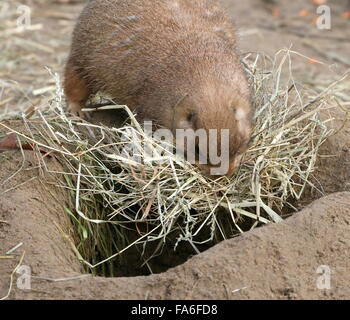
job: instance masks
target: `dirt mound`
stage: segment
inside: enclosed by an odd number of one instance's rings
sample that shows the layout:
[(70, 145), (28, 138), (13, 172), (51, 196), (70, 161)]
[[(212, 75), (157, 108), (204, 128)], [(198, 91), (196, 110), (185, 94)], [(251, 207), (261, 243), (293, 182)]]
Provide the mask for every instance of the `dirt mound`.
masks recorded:
[[(81, 275), (81, 266), (65, 236), (70, 234), (69, 220), (63, 209), (66, 197), (65, 192), (53, 186), (54, 179), (48, 175), (38, 171), (34, 152), (26, 151), (24, 162), (19, 152), (3, 153), (0, 181), (4, 182), (20, 168), (23, 169), (0, 188), (0, 253), (5, 253), (19, 244), (24, 243), (13, 254), (12, 259), (2, 259), (0, 266), (0, 297), (5, 296), (9, 289), (11, 274), (25, 253), (21, 266), (29, 266), (31, 271), (31, 290), (18, 289), (17, 280), (19, 275), (15, 274), (10, 298), (15, 299), (195, 299), (342, 299), (350, 297), (350, 277), (348, 272), (350, 265), (350, 253), (348, 249), (350, 221), (350, 193), (336, 193), (317, 201), (285, 222), (267, 226), (231, 240), (223, 242), (200, 255), (194, 257), (185, 263), (162, 274), (131, 278), (101, 278), (88, 276), (84, 278), (54, 282), (45, 279), (73, 278)], [(58, 164), (53, 157), (46, 162), (48, 167), (57, 169)], [(327, 280), (327, 269), (331, 272), (329, 282)], [(322, 285), (330, 285), (330, 289), (323, 289)]]

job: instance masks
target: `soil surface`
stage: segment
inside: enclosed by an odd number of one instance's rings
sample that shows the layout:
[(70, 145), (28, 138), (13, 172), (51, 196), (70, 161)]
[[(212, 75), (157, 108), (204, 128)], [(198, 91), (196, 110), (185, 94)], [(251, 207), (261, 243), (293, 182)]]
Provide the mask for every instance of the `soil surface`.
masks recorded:
[[(0, 297), (12, 299), (350, 299), (350, 123), (344, 123), (344, 112), (335, 109), (333, 127), (341, 130), (331, 137), (323, 147), (315, 178), (323, 194), (314, 192), (307, 195), (299, 205), (302, 210), (282, 223), (270, 225), (247, 233), (237, 238), (223, 242), (201, 254), (191, 258), (185, 263), (162, 274), (129, 278), (101, 278), (83, 274), (82, 268), (69, 240), (73, 232), (67, 215), (63, 208), (68, 195), (55, 187), (55, 178), (42, 170), (35, 153), (30, 151), (0, 152)], [(290, 47), (306, 56), (322, 61), (327, 64), (309, 63), (307, 59), (295, 59), (293, 66), (294, 76), (300, 80), (317, 79), (321, 81), (339, 78), (350, 66), (350, 20), (343, 14), (349, 9), (347, 0), (340, 0), (332, 6), (332, 30), (318, 30), (315, 25), (316, 7), (312, 1), (296, 0), (292, 2), (284, 0), (271, 1), (257, 0), (222, 0), (239, 27), (241, 52), (262, 51), (272, 55), (281, 48)], [(13, 34), (0, 44), (0, 85), (0, 112), (7, 114), (34, 105), (43, 107), (52, 96), (53, 81), (45, 66), (58, 73), (62, 72), (69, 48), (70, 35), (76, 18), (83, 6), (83, 1), (68, 2), (62, 1), (22, 1), (32, 8), (32, 23), (38, 30)], [(16, 271), (27, 272), (24, 266), (30, 267), (31, 289), (25, 289), (27, 284), (15, 270), (19, 262), (23, 267)], [(56, 170), (60, 168), (55, 159), (46, 157), (46, 167)], [(5, 29), (11, 28), (13, 22), (7, 20)], [(0, 140), (7, 131), (0, 128)], [(5, 254), (15, 247), (10, 256)]]
[[(12, 259), (2, 260), (0, 266), (0, 296), (5, 296), (9, 289), (11, 274), (24, 254), (22, 266), (29, 266), (32, 277), (30, 290), (22, 290), (15, 277), (10, 299), (322, 299), (346, 299), (350, 297), (349, 265), (350, 257), (349, 245), (350, 241), (350, 193), (346, 192), (333, 194), (318, 200), (291, 218), (280, 224), (272, 224), (231, 240), (223, 242), (203, 253), (192, 258), (185, 263), (162, 274), (130, 278), (106, 278), (87, 276), (81, 279), (65, 280), (54, 282), (45, 279), (65, 279), (81, 276), (81, 267), (69, 243), (63, 235), (69, 233), (69, 221), (63, 210), (65, 198), (61, 191), (52, 186), (48, 189), (51, 179), (47, 176), (30, 181), (34, 177), (40, 177), (33, 152), (25, 152), (25, 162), (20, 154), (14, 153), (3, 163), (6, 169), (1, 171), (0, 178), (4, 180), (21, 166), (29, 170), (23, 171), (0, 188), (1, 195), (0, 212), (0, 252), (5, 252), (22, 242), (23, 246), (14, 251)], [(49, 159), (46, 164), (53, 169), (58, 166), (54, 159)], [(329, 289), (326, 276), (329, 271)]]

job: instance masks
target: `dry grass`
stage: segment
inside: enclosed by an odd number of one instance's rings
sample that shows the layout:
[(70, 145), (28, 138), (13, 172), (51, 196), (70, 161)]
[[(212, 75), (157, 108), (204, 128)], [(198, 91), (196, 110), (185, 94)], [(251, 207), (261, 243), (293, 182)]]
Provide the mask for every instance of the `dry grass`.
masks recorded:
[[(319, 148), (332, 132), (327, 125), (331, 118), (320, 114), (327, 115), (330, 108), (339, 106), (344, 108), (342, 97), (346, 77), (330, 84), (301, 85), (294, 81), (291, 69), (291, 56), (300, 54), (287, 50), (282, 50), (273, 59), (257, 54), (248, 54), (243, 61), (250, 80), (256, 106), (255, 132), (249, 149), (239, 170), (231, 180), (224, 177), (213, 181), (201, 175), (196, 168), (165, 150), (160, 142), (147, 136), (133, 115), (126, 106), (111, 105), (107, 109), (125, 109), (129, 115), (127, 123), (122, 128), (108, 128), (104, 126), (91, 124), (69, 116), (64, 111), (63, 93), (56, 74), (56, 97), (45, 112), (38, 110), (29, 118), (23, 118), (28, 134), (24, 134), (13, 129), (8, 130), (16, 132), (22, 142), (31, 143), (39, 151), (47, 151), (62, 163), (65, 172), (54, 172), (62, 178), (58, 184), (67, 190), (70, 196), (71, 206), (66, 208), (66, 212), (71, 216), (77, 237), (72, 245), (80, 259), (85, 265), (101, 274), (113, 274), (113, 260), (135, 245), (143, 247), (148, 243), (156, 241), (159, 245), (154, 255), (160, 252), (163, 244), (170, 235), (176, 238), (175, 248), (181, 240), (190, 243), (196, 253), (202, 243), (211, 243), (215, 239), (226, 239), (261, 225), (282, 220), (284, 207), (290, 212), (293, 202), (301, 198), (307, 187), (316, 188), (311, 182)], [(126, 151), (131, 146), (139, 151), (140, 162), (135, 162)], [(220, 211), (225, 215), (224, 221), (217, 216)], [(137, 237), (130, 240), (130, 232)], [(42, 167), (47, 169), (41, 156)]]

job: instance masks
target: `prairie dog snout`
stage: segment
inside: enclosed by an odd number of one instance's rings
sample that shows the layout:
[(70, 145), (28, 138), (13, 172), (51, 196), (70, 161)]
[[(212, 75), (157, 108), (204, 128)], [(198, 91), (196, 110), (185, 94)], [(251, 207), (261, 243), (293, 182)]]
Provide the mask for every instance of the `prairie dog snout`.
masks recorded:
[[(70, 56), (66, 65), (64, 86), (70, 112), (80, 113), (90, 95), (101, 91), (109, 95), (118, 103), (127, 105), (137, 114), (139, 121), (152, 120), (174, 132), (178, 129), (209, 130), (220, 130), (229, 131), (229, 142), (223, 145), (220, 137), (215, 141), (218, 153), (225, 151), (229, 154), (227, 175), (232, 174), (246, 148), (251, 135), (252, 110), (248, 85), (235, 49), (236, 43), (235, 29), (223, 10), (214, 1), (206, 0), (189, 1), (185, 0), (92, 0), (87, 4), (80, 17), (74, 31)], [(207, 151), (197, 142), (196, 155), (205, 153), (209, 161), (198, 165), (205, 174), (210, 174), (210, 170), (214, 166)]]

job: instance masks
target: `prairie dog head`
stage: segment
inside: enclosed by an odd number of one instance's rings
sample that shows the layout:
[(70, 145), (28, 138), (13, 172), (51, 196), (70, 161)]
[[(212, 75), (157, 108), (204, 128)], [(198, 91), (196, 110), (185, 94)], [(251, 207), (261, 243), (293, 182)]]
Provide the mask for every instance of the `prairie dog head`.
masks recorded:
[(197, 165), (205, 175), (215, 178), (222, 176), (231, 176), (239, 165), (246, 150), (252, 134), (252, 110), (248, 91), (243, 94), (231, 88), (224, 88), (217, 89), (209, 87), (200, 94), (189, 94), (183, 97), (176, 106), (174, 110), (173, 130), (176, 135), (176, 141), (178, 148), (182, 150), (187, 160)]

